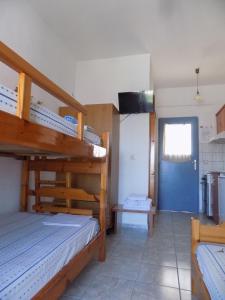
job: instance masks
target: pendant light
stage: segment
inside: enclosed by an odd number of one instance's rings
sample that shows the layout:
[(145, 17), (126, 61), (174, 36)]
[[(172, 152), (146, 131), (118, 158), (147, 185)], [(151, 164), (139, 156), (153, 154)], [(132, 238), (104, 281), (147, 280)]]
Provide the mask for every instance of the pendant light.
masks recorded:
[(200, 68), (196, 68), (195, 70), (196, 76), (196, 94), (194, 98), (197, 102), (199, 102), (203, 99), (202, 98), (199, 91), (199, 78)]

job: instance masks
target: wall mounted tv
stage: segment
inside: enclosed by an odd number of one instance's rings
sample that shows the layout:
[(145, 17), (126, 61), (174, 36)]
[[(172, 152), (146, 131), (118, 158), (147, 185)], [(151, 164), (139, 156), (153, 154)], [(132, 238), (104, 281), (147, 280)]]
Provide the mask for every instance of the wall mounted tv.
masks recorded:
[(147, 90), (149, 91), (133, 92), (126, 92), (118, 93), (119, 105), (119, 110), (120, 114), (126, 114), (143, 113), (147, 113), (154, 112), (155, 110), (154, 99), (154, 95), (152, 90)]

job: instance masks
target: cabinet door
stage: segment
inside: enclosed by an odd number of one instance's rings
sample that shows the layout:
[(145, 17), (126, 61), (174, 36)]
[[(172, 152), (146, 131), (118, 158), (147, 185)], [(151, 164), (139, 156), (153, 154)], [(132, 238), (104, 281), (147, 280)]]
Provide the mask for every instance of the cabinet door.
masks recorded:
[(94, 105), (85, 105), (85, 106), (87, 110), (87, 114), (85, 118), (85, 123), (88, 125), (93, 127), (99, 135), (106, 131), (112, 132), (112, 119), (113, 105), (111, 104), (96, 104)]
[(225, 104), (221, 109), (216, 115), (217, 121), (217, 133), (221, 133), (219, 132), (225, 131)]

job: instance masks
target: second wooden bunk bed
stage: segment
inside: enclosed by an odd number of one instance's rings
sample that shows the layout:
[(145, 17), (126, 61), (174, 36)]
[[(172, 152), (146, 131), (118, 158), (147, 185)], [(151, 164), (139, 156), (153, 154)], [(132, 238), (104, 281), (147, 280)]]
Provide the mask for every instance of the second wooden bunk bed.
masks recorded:
[[(14, 70), (19, 73), (17, 108), (16, 116), (5, 112), (0, 111), (0, 156), (11, 156), (23, 160), (20, 205), (21, 211), (28, 211), (30, 197), (35, 197), (35, 202), (32, 207), (36, 212), (51, 213), (63, 213), (83, 215), (91, 215), (98, 218), (100, 227), (99, 233), (95, 236), (87, 246), (71, 259), (69, 263), (46, 284), (32, 299), (58, 299), (68, 285), (81, 271), (91, 259), (93, 256), (98, 255), (99, 261), (105, 261), (106, 206), (109, 138), (108, 133), (104, 133), (102, 137), (102, 147), (90, 144), (84, 141), (84, 125), (83, 120), (85, 113), (85, 108), (71, 96), (50, 80), (4, 44), (0, 41), (0, 60)], [(78, 122), (77, 137), (72, 137), (49, 128), (36, 124), (30, 122), (31, 87), (32, 82), (61, 101), (72, 109), (77, 111)], [(100, 182), (99, 193), (96, 195), (90, 194), (83, 190), (75, 188), (71, 186), (71, 175), (74, 174), (98, 174), (101, 178)], [(98, 211), (94, 213), (92, 209), (85, 209), (73, 207), (72, 201), (84, 201), (90, 203), (98, 203)], [(64, 180), (47, 180), (41, 178), (42, 172), (52, 172), (64, 174)], [(47, 197), (64, 199), (64, 205), (56, 205), (54, 201), (49, 202), (43, 201), (43, 197)], [(29, 184), (31, 171), (35, 173), (34, 187), (30, 188)]]

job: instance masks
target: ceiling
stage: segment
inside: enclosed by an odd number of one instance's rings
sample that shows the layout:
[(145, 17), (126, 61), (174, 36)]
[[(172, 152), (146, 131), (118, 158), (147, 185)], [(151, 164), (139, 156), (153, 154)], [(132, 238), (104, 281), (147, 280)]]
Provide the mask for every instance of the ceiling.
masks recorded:
[(200, 84), (216, 84), (225, 83), (225, 0), (219, 0), (62, 0), (29, 0), (29, 2), (42, 17), (64, 40), (72, 50), (77, 60), (82, 60), (113, 57), (145, 53), (150, 53), (155, 87), (157, 88), (195, 85), (194, 69), (200, 66)]

